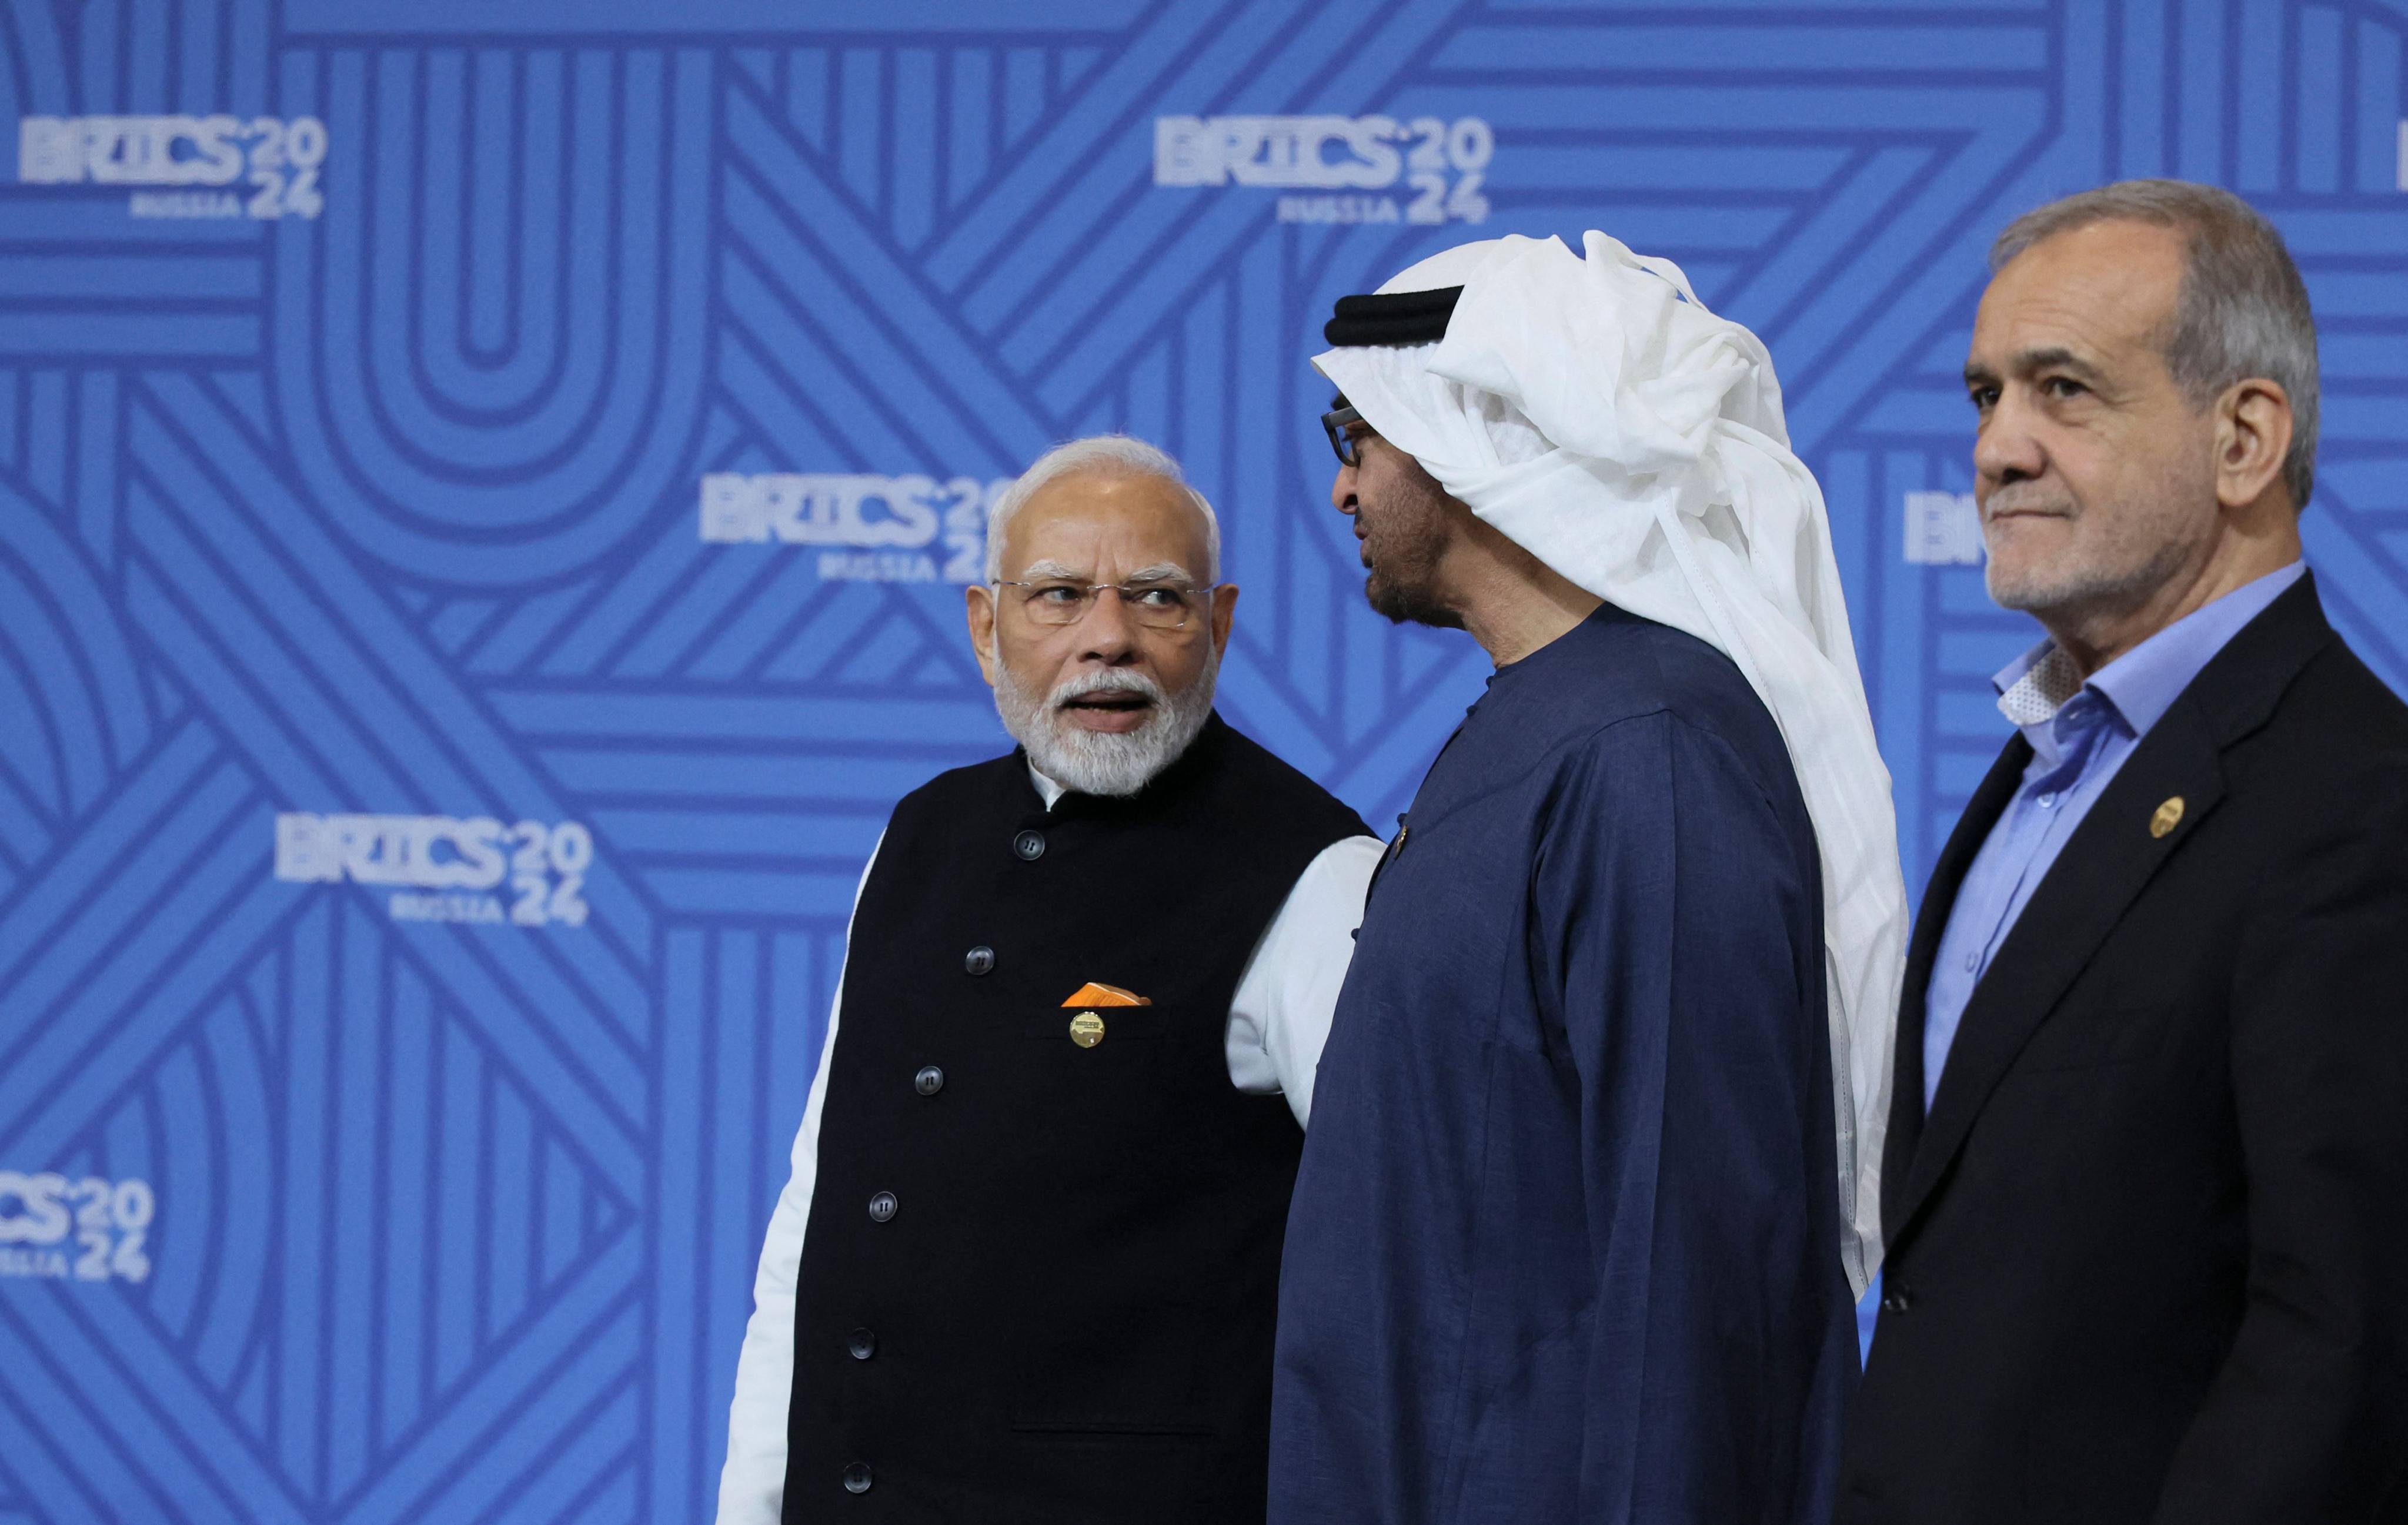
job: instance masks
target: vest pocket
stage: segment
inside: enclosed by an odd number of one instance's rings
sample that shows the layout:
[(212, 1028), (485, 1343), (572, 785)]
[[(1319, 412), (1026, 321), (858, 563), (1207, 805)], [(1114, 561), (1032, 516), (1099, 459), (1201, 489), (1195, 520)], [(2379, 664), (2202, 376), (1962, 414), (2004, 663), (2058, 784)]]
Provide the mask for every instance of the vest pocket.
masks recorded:
[(1015, 1436), (1028, 1441), (1187, 1442), (1217, 1435), (1203, 1381), (1211, 1310), (1177, 1297), (1149, 1298), (1128, 1288), (1115, 1296), (1108, 1281), (1079, 1280), (1091, 1290), (1077, 1297), (1055, 1300), (1049, 1314), (1034, 1317), (1010, 1338), (1012, 1378), (1006, 1421)]
[(1210, 1424), (1171, 1419), (1105, 1419), (1065, 1418), (1018, 1418), (1010, 1425), (1014, 1433), (1027, 1436), (1106, 1440), (1120, 1438), (1138, 1440), (1216, 1439), (1219, 1432)]
[(1172, 1525), (1261, 1518), (1266, 1481), (1258, 1457), (1251, 1473), (1216, 1433), (1208, 1430), (1169, 1427), (1081, 1427), (1047, 1420), (1013, 1425), (1009, 1432), (1010, 1468), (1025, 1499), (1039, 1507), (1024, 1514), (990, 1516), (1057, 1525), (1128, 1525), (1131, 1520), (1152, 1520)]
[[(1018, 1032), (1025, 1040), (1059, 1043), (1067, 1047), (1103, 1048), (1133, 1042), (1159, 1041), (1182, 1035), (1193, 1019), (1177, 1015), (1178, 1009), (1158, 1005), (1144, 1006), (1067, 1007), (1023, 1019)], [(1089, 1014), (1103, 1025), (1094, 1044), (1080, 1045), (1073, 1024)]]

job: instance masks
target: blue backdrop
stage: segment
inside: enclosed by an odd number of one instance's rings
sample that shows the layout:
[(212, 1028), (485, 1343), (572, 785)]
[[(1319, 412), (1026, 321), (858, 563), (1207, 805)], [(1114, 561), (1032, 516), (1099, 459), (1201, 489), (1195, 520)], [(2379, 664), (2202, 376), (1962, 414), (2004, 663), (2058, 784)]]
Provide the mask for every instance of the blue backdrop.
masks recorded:
[(17, 174), (0, 173), (0, 1521), (681, 1521), (707, 1516), (755, 1251), (818, 1051), (852, 885), (891, 801), (925, 776), (1004, 745), (959, 626), (993, 484), (1057, 438), (1119, 427), (1168, 445), (1222, 508), (1242, 604), (1224, 709), (1379, 821), (1392, 818), (1485, 669), (1466, 638), (1389, 628), (1366, 610), (1305, 362), (1331, 300), (1462, 238), (1599, 228), (1684, 265), (1707, 301), (1770, 341), (1800, 450), (1825, 484), (1914, 882), (2003, 734), (1984, 678), (2031, 635), (1983, 598), (1959, 368), (1989, 236), (2047, 196), (2128, 175), (2176, 175), (2231, 185), (2276, 219), (2304, 267), (2323, 329), (2326, 446), (2306, 537), (2338, 624), (2395, 684), (2408, 678), (2408, 202), (2401, 0), (1853, 0), (1846, 10), (1697, 0), (1676, 10), (1520, 1), (1066, 0), (0, 0), (0, 117), (19, 124)]

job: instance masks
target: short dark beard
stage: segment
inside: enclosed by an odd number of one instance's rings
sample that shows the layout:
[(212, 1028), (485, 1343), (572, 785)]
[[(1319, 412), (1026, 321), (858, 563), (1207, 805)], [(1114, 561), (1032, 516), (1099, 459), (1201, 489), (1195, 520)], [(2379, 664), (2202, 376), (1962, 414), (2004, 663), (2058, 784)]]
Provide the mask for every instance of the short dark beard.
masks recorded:
[(1365, 522), (1365, 541), (1371, 553), (1371, 565), (1365, 587), (1366, 598), (1374, 611), (1398, 623), (1411, 622), (1441, 628), (1463, 628), (1460, 614), (1440, 601), (1437, 591), (1438, 566), (1451, 537), (1447, 516), (1451, 504), (1443, 490), (1415, 461), (1408, 472), (1398, 474), (1383, 506)]

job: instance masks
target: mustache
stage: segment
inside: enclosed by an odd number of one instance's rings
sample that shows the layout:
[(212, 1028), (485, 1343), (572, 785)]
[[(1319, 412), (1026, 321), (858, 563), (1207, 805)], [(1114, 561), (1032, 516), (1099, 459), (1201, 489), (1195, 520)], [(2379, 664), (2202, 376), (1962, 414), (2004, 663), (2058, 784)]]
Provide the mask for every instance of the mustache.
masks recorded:
[(1082, 699), (1104, 693), (1133, 693), (1158, 705), (1167, 702), (1167, 693), (1157, 682), (1143, 674), (1117, 669), (1106, 669), (1081, 675), (1059, 684), (1047, 697), (1048, 709), (1058, 709)]
[(2074, 517), (2075, 506), (2067, 494), (2046, 488), (2038, 482), (2028, 481), (2008, 484), (1994, 490), (1983, 503), (1981, 512), (1985, 521), (2002, 514), (2032, 511), (2052, 512), (2070, 518)]

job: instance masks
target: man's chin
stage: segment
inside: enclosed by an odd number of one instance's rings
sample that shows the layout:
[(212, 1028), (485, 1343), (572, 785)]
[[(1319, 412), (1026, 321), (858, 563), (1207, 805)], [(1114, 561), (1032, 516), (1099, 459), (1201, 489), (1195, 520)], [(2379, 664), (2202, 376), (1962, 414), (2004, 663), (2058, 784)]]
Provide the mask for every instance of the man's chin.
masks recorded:
[(1426, 589), (1384, 578), (1375, 569), (1367, 580), (1364, 594), (1374, 611), (1395, 623), (1414, 623), (1440, 628), (1461, 629), (1463, 624), (1459, 613), (1438, 603)]
[(1124, 796), (1135, 793), (1180, 754), (1189, 738), (1179, 735), (1180, 718), (1173, 710), (1152, 705), (1139, 713), (1138, 724), (1125, 731), (1104, 731), (1081, 724), (1067, 712), (1047, 717), (1040, 746), (1029, 747), (1029, 756), (1039, 771), (1066, 787), (1092, 795)]
[(1984, 566), (1984, 582), (1990, 599), (2003, 608), (2037, 615), (2075, 604), (2097, 593), (2096, 578), (2079, 574), (2066, 557), (2041, 553), (2028, 544), (2013, 548), (2006, 555), (1990, 554)]
[(2065, 590), (2023, 577), (1985, 574), (1985, 590), (1992, 602), (2001, 608), (2038, 616), (2059, 606), (2065, 600)]

